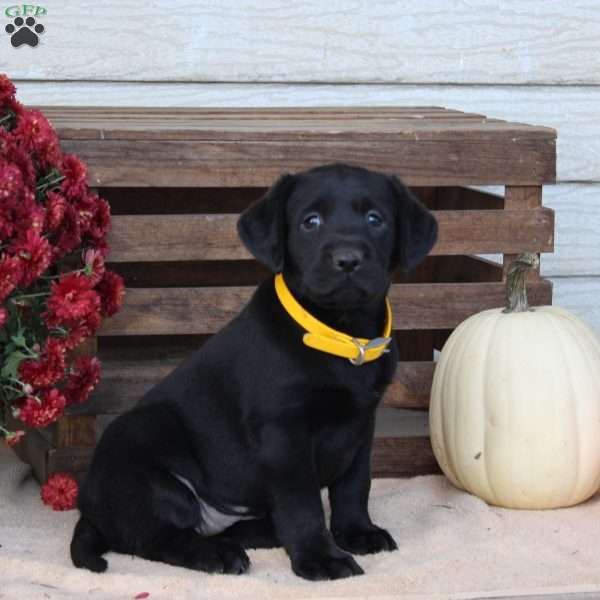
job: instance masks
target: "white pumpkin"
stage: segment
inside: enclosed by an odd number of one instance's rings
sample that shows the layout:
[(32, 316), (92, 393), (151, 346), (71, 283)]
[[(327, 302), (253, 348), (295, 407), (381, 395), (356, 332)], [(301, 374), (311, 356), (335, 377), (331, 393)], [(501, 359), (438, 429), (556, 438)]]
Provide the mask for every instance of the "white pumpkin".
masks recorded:
[(430, 402), (430, 431), (433, 450), (442, 470), (454, 485), (480, 497), (490, 504), (511, 508), (542, 509), (570, 506), (586, 500), (600, 488), (600, 342), (584, 323), (568, 311), (556, 306), (527, 307), (525, 287), (526, 270), (539, 264), (536, 254), (523, 254), (510, 266), (507, 278), (507, 308), (486, 310), (467, 319), (456, 328), (444, 346), (435, 369)]

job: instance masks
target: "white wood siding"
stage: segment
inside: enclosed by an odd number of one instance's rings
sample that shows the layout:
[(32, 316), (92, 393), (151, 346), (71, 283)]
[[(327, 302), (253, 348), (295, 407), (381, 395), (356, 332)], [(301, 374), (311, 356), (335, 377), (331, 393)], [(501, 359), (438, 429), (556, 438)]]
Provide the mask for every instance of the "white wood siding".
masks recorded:
[[(140, 81), (330, 82), (341, 83), (365, 82), (491, 84), (598, 83), (600, 78), (600, 9), (597, 0), (586, 0), (575, 3), (562, 0), (474, 0), (468, 1), (426, 0), (305, 0), (299, 3), (280, 0), (152, 0), (47, 0), (38, 2), (49, 11), (41, 20), (46, 27), (41, 47), (1, 53), (0, 70), (9, 70), (16, 77), (31, 79), (92, 79)], [(6, 1), (1, 9), (18, 2)]]
[[(41, 3), (49, 12), (41, 20), (47, 29), (38, 48), (11, 48), (7, 34), (0, 42), (0, 69), (18, 81), (20, 98), (27, 103), (150, 106), (437, 105), (482, 113), (489, 116), (554, 127), (558, 130), (558, 185), (545, 188), (544, 203), (556, 210), (556, 252), (542, 258), (542, 272), (554, 280), (555, 302), (573, 310), (600, 332), (600, 7), (598, 0), (577, 2), (537, 0), (519, 1), (389, 1), (337, 0), (294, 3), (279, 1), (155, 1), (109, 0), (105, 2), (50, 0)], [(2, 14), (2, 25), (10, 21)]]

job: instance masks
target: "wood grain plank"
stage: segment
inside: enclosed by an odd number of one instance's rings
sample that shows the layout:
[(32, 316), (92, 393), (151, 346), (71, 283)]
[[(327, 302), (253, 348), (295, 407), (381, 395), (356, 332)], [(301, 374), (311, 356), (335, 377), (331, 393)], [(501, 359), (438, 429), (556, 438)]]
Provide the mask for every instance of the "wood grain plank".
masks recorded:
[[(99, 336), (116, 335), (183, 335), (215, 332), (236, 315), (253, 294), (253, 287), (235, 287), (213, 288), (133, 288), (126, 291), (123, 309), (114, 316), (105, 320), (99, 332)], [(452, 328), (475, 312), (504, 305), (504, 287), (502, 283), (484, 283), (436, 284), (401, 284), (391, 286), (390, 296), (394, 313), (394, 328), (399, 329), (445, 329)], [(551, 304), (551, 283), (543, 279), (533, 283), (529, 288), (530, 304)]]
[[(110, 262), (218, 260), (235, 260), (252, 258), (237, 237), (236, 223), (239, 215), (211, 215), (137, 215), (133, 216), (119, 215), (113, 217), (111, 230), (108, 241), (111, 247)], [(520, 251), (549, 252), (553, 250), (554, 217), (551, 209), (541, 208), (536, 210), (498, 211), (494, 210), (444, 211), (433, 211), (439, 223), (439, 239), (431, 255), (453, 255)]]
[[(596, 160), (600, 153), (600, 86), (510, 86), (497, 81), (493, 86), (407, 85), (392, 86), (375, 84), (334, 86), (302, 84), (271, 85), (267, 84), (170, 83), (84, 82), (48, 82), (20, 81), (19, 86), (20, 99), (28, 103), (49, 105), (54, 104), (82, 105), (87, 104), (121, 106), (190, 107), (199, 106), (212, 107), (217, 110), (224, 106), (246, 107), (308, 106), (346, 105), (359, 106), (407, 105), (420, 106), (429, 102), (473, 113), (482, 113), (508, 120), (550, 126), (558, 130), (557, 148), (560, 158), (558, 165), (558, 180), (563, 181), (600, 181), (600, 161)], [(401, 174), (401, 164), (397, 164), (394, 169)]]
[(319, 141), (242, 142), (188, 141), (65, 140), (62, 144), (63, 151), (77, 154), (88, 166), (88, 180), (92, 186), (148, 187), (200, 187), (204, 186), (225, 187), (268, 186), (284, 172), (296, 172), (326, 163), (339, 161), (378, 170), (398, 173), (409, 186), (502, 184), (533, 185), (555, 181), (555, 143), (553, 139), (543, 140), (509, 136), (498, 142), (455, 138), (437, 141), (412, 138), (387, 142)]
[(75, 140), (218, 141), (271, 142), (275, 141), (296, 142), (328, 140), (345, 140), (358, 142), (418, 140), (433, 141), (462, 140), (508, 142), (516, 136), (534, 140), (545, 141), (556, 137), (555, 131), (549, 128), (482, 118), (465, 118), (429, 119), (426, 115), (419, 119), (406, 119), (393, 117), (364, 119), (358, 116), (344, 119), (262, 119), (228, 119), (196, 117), (192, 114), (185, 120), (172, 120), (167, 117), (169, 109), (164, 109), (164, 116), (158, 115), (150, 120), (127, 116), (127, 109), (120, 109), (121, 113), (117, 118), (109, 115), (101, 119), (84, 115), (64, 119), (57, 115), (52, 122), (61, 140)]

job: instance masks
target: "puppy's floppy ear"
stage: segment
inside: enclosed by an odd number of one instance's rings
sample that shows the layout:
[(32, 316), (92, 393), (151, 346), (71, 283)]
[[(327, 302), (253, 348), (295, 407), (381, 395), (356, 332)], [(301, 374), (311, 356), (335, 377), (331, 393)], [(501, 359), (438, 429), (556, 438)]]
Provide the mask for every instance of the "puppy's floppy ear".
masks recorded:
[(416, 267), (429, 252), (437, 241), (438, 227), (437, 221), (431, 213), (396, 176), (392, 175), (388, 177), (392, 187), (396, 208), (396, 218), (395, 245), (390, 267), (394, 268), (399, 265), (405, 271), (409, 271)]
[(286, 202), (295, 184), (295, 176), (288, 174), (283, 174), (261, 198), (242, 213), (237, 223), (238, 233), (242, 241), (251, 254), (260, 262), (267, 266), (276, 273), (283, 270), (285, 254), (286, 220)]

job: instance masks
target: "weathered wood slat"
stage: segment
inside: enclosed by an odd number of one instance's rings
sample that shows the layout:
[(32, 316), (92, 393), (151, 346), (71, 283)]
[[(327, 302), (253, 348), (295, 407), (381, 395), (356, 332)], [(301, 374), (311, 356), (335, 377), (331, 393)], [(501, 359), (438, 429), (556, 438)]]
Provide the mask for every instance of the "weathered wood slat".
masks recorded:
[(405, 140), (373, 141), (361, 143), (355, 140), (326, 138), (319, 140), (258, 141), (95, 140), (62, 140), (61, 145), (65, 152), (77, 154), (88, 165), (88, 182), (94, 186), (183, 187), (212, 186), (269, 186), (283, 172), (296, 172), (326, 163), (338, 161), (383, 171), (398, 173), (409, 186), (511, 184), (534, 185), (555, 180), (555, 145), (553, 139), (532, 139), (509, 132), (503, 140), (474, 140), (467, 135), (462, 139), (455, 137), (445, 140), (422, 140), (417, 135)]
[[(74, 424), (77, 417), (88, 415), (121, 413), (133, 407), (148, 390), (162, 380), (178, 365), (180, 360), (103, 361), (101, 380), (85, 404), (69, 406), (68, 412)], [(435, 364), (429, 360), (420, 362), (399, 362), (393, 382), (388, 388), (383, 400), (385, 406), (400, 408), (427, 408), (429, 404), (429, 396)], [(79, 443), (72, 445), (90, 445), (91, 438), (87, 433), (83, 433)]]
[(143, 140), (266, 141), (294, 141), (299, 142), (329, 139), (333, 141), (340, 139), (356, 141), (401, 141), (405, 140), (444, 141), (455, 139), (481, 141), (511, 142), (511, 136), (520, 136), (542, 141), (554, 138), (553, 130), (544, 128), (498, 121), (466, 117), (442, 119), (411, 119), (390, 117), (382, 118), (339, 118), (331, 120), (319, 119), (258, 119), (231, 119), (190, 117), (177, 119), (162, 118), (159, 114), (151, 119), (115, 117), (110, 115), (104, 118), (78, 117), (74, 115), (69, 118), (56, 117), (53, 123), (62, 140)]
[[(269, 270), (256, 261), (242, 260), (228, 260), (226, 261), (177, 261), (177, 263), (160, 261), (144, 262), (110, 262), (110, 268), (123, 276), (127, 287), (152, 287), (158, 284), (162, 287), (231, 286), (235, 285), (239, 286), (256, 285), (271, 275)], [(414, 270), (409, 273), (397, 269), (393, 275), (393, 283), (435, 283), (500, 281), (502, 277), (502, 267), (498, 264), (475, 256), (454, 255), (428, 257)]]
[[(111, 262), (217, 260), (235, 260), (252, 258), (240, 242), (236, 230), (237, 215), (227, 214), (200, 215), (118, 215), (113, 218), (109, 241), (111, 252), (109, 257)], [(496, 210), (434, 211), (440, 227), (438, 241), (431, 255), (452, 255), (527, 251), (538, 252), (549, 252), (553, 250), (554, 215), (551, 209), (542, 208), (535, 210), (518, 210), (512, 211)]]
[(436, 109), (425, 111), (379, 107), (375, 112), (353, 107), (343, 110), (337, 109), (315, 116), (316, 109), (277, 108), (261, 111), (238, 109), (232, 111), (181, 109), (148, 110), (51, 108), (49, 113), (66, 151), (78, 154), (88, 164), (90, 181), (97, 186), (268, 186), (283, 171), (297, 171), (327, 162), (340, 161), (393, 172), (401, 166), (401, 175), (409, 185), (537, 184), (555, 179), (555, 130), (509, 122), (459, 112)]
[(240, 132), (257, 131), (279, 131), (287, 129), (328, 130), (332, 128), (329, 123), (335, 124), (338, 133), (360, 130), (366, 128), (388, 131), (396, 129), (413, 129), (432, 130), (465, 124), (472, 128), (481, 129), (480, 125), (490, 125), (486, 129), (496, 128), (549, 134), (550, 129), (487, 118), (483, 115), (441, 108), (385, 107), (278, 107), (258, 109), (250, 108), (211, 108), (171, 107), (168, 111), (160, 108), (99, 107), (51, 107), (39, 106), (40, 110), (48, 117), (64, 139), (74, 136), (79, 139), (90, 137), (105, 139), (93, 131), (102, 131), (104, 136), (112, 136), (137, 131), (143, 127), (147, 133), (134, 135), (147, 135), (152, 137), (164, 130), (163, 137), (175, 126), (182, 130), (204, 130), (224, 126), (231, 132), (237, 128)]
[[(215, 332), (238, 313), (251, 296), (255, 288), (249, 287), (205, 288), (134, 288), (127, 290), (123, 307), (119, 313), (103, 322), (99, 335), (182, 335)], [(483, 283), (437, 284), (401, 284), (391, 286), (390, 297), (394, 312), (394, 328), (399, 329), (444, 329), (453, 328), (470, 315), (478, 311), (504, 305), (504, 284), (498, 282)], [(529, 290), (531, 305), (551, 304), (551, 283), (545, 280), (533, 282)]]
[(265, 119), (294, 118), (328, 119), (358, 116), (362, 118), (396, 116), (407, 118), (442, 118), (465, 117), (487, 119), (483, 115), (435, 106), (301, 106), (293, 107), (286, 106), (260, 107), (191, 107), (179, 106), (171, 107), (166, 115), (163, 107), (123, 106), (78, 106), (61, 105), (47, 106), (40, 105), (35, 107), (48, 114), (50, 118), (61, 118), (72, 115), (81, 116), (129, 118), (133, 117), (150, 118), (158, 116), (173, 119), (194, 115), (206, 117), (233, 118), (238, 119), (247, 118), (252, 119), (258, 116)]

